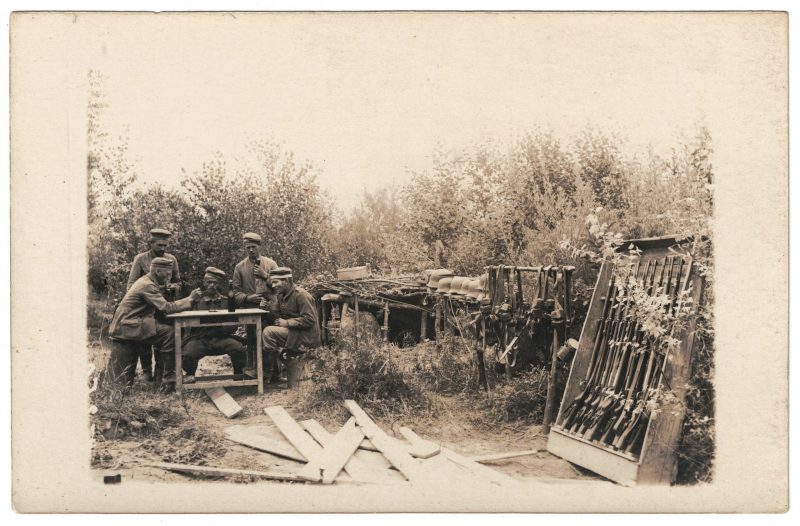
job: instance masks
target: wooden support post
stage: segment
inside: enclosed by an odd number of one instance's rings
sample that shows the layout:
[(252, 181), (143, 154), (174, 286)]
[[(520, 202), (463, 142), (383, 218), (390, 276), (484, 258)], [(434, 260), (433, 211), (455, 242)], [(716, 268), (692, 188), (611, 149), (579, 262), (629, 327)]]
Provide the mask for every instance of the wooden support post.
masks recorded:
[(555, 395), (557, 367), (558, 362), (559, 334), (558, 336), (559, 327), (553, 326), (553, 335), (551, 357), (551, 365), (548, 382), (546, 401), (543, 418), (542, 434), (548, 434), (553, 420), (554, 403)]
[(353, 294), (354, 304), (354, 326), (355, 346), (357, 350), (360, 336), (360, 330), (359, 323), (360, 319), (359, 312), (359, 303), (357, 294)]
[(421, 313), (420, 342), (424, 342), (427, 337), (427, 326), (429, 314), (423, 310)]
[(382, 331), (383, 331), (383, 342), (388, 344), (389, 320), (389, 303), (385, 301), (384, 308), (384, 315)]
[(486, 344), (486, 322), (484, 316), (481, 314), (480, 330), (481, 332), (480, 339), (476, 337), (476, 359), (478, 367), (479, 377), (479, 386), (488, 392), (488, 382), (486, 374), (485, 363), (484, 357)]
[(434, 333), (437, 343), (440, 339), (441, 333), (441, 303), (440, 298), (437, 297), (435, 302), (434, 311)]
[(328, 306), (325, 301), (321, 301), (321, 321), (321, 328), (322, 344), (325, 346), (329, 345), (328, 326), (328, 315), (327, 308)]

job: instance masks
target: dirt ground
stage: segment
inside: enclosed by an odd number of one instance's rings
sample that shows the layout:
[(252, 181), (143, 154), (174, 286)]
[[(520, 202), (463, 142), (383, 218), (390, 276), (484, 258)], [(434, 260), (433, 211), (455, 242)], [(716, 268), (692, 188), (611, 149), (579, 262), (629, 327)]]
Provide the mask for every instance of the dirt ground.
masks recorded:
[[(218, 467), (295, 473), (303, 464), (240, 445), (224, 438), (224, 429), (231, 426), (245, 426), (282, 441), (282, 436), (263, 409), (275, 405), (282, 406), (295, 420), (316, 419), (330, 432), (335, 433), (346, 420), (346, 414), (305, 414), (296, 391), (289, 390), (285, 382), (267, 385), (265, 395), (258, 395), (254, 387), (226, 388), (244, 411), (234, 419), (226, 419), (202, 390), (186, 391), (182, 405), (176, 395), (150, 393), (146, 382), (137, 374), (135, 389), (143, 396), (183, 406), (185, 419), (176, 429), (166, 430), (155, 438), (125, 435), (115, 438), (113, 423), (107, 418), (106, 430), (100, 429), (94, 442), (92, 467), (98, 478), (110, 474), (122, 474), (123, 478), (144, 481), (176, 481), (209, 480), (208, 478), (174, 473), (145, 465), (150, 462), (170, 462), (196, 464)], [(389, 434), (401, 438), (398, 428), (405, 425), (420, 435), (466, 456), (470, 456), (538, 449), (538, 454), (499, 461), (486, 465), (521, 480), (555, 481), (560, 480), (599, 480), (596, 476), (546, 452), (546, 439), (538, 425), (507, 425), (486, 429), (475, 426), (464, 417), (469, 410), (460, 399), (448, 398), (439, 405), (447, 408), (439, 417), (389, 421), (376, 418), (377, 424)], [(230, 372), (228, 357), (207, 357), (201, 361), (197, 376)], [(90, 351), (93, 363), (99, 371), (107, 358), (104, 346), (95, 345)], [(249, 477), (228, 477), (235, 482), (257, 482)]]

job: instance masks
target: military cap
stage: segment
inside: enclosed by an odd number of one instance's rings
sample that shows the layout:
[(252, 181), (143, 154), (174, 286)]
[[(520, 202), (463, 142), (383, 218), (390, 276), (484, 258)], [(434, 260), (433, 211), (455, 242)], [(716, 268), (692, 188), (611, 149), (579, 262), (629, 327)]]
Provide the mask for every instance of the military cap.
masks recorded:
[(220, 279), (226, 278), (227, 274), (222, 270), (218, 268), (212, 266), (205, 269), (204, 274), (211, 275), (215, 278)]
[(172, 233), (168, 230), (160, 228), (154, 228), (149, 231), (152, 238), (167, 238), (171, 237)]
[(278, 267), (278, 268), (271, 270), (269, 274), (271, 278), (278, 278), (282, 279), (287, 278), (292, 278), (292, 269), (288, 267)]
[(262, 240), (261, 236), (258, 234), (250, 232), (243, 234), (243, 241), (246, 242), (253, 242), (259, 244), (261, 244)]
[(171, 259), (163, 257), (155, 257), (151, 262), (151, 268), (156, 267), (163, 267), (172, 268), (173, 262)]

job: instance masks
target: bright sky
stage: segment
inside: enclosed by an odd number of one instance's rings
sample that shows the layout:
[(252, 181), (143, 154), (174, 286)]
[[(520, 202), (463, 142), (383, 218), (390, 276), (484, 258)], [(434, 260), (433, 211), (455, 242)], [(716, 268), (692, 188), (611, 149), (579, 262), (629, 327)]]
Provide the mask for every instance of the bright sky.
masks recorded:
[(693, 131), (700, 121), (709, 127), (715, 142), (737, 124), (742, 91), (760, 90), (757, 80), (777, 73), (762, 66), (772, 51), (767, 44), (777, 21), (730, 14), (455, 14), (407, 15), (336, 14), (208, 15), (203, 17), (182, 15), (78, 18), (92, 42), (86, 49), (93, 67), (105, 73), (108, 103), (107, 123), (129, 125), (130, 154), (139, 160), (142, 179), (176, 185), (184, 170), (191, 174), (216, 150), (235, 155), (250, 138), (270, 137), (321, 169), (319, 182), (344, 210), (352, 207), (362, 190), (375, 190), (393, 182), (408, 181), (408, 171), (427, 168), (434, 148), (461, 149), (488, 139), (502, 145), (527, 130), (542, 127), (567, 140), (588, 125), (627, 139), (630, 151), (641, 151), (649, 145), (664, 153), (675, 143), (678, 130)]

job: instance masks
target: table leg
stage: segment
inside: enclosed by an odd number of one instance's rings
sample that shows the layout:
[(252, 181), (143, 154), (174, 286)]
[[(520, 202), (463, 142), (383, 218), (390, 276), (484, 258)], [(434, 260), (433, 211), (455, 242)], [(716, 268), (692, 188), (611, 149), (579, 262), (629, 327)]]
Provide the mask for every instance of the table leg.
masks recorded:
[(182, 383), (183, 385), (182, 376), (182, 324), (177, 318), (174, 322), (175, 340), (175, 372), (176, 390), (179, 396), (182, 396)]
[(257, 367), (256, 367), (258, 383), (258, 394), (264, 394), (264, 384), (263, 361), (263, 355), (262, 348), (263, 344), (262, 339), (262, 321), (260, 315), (256, 319), (256, 357)]

